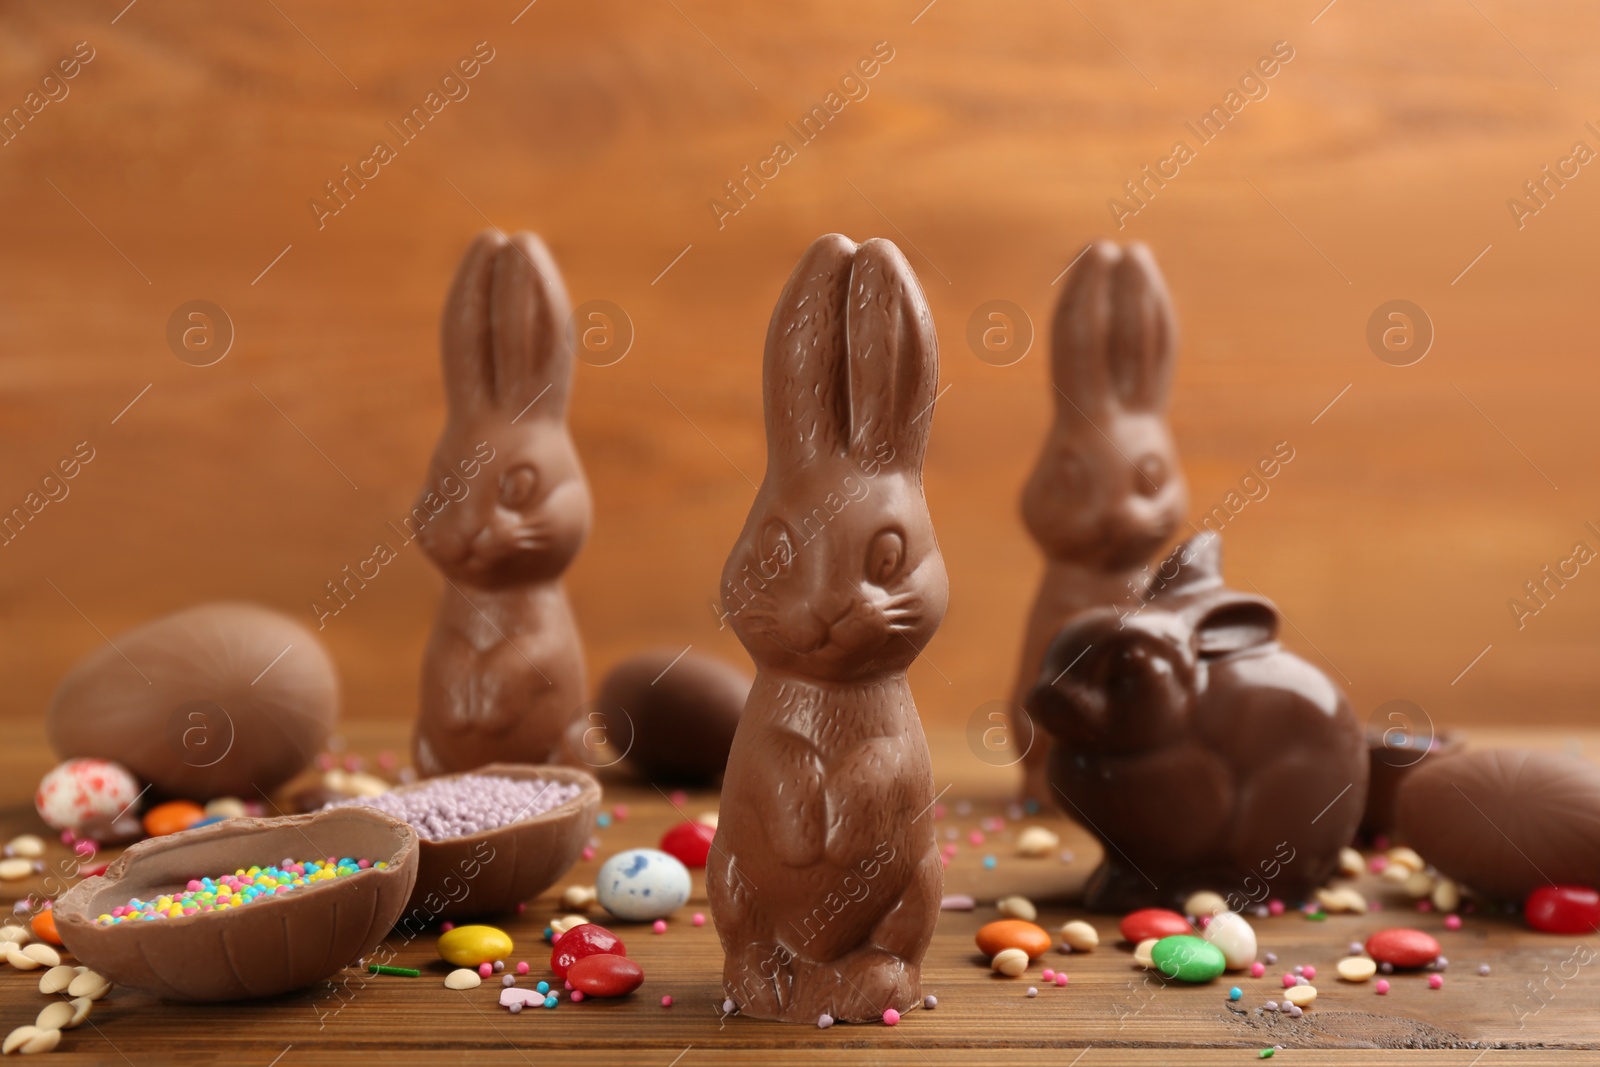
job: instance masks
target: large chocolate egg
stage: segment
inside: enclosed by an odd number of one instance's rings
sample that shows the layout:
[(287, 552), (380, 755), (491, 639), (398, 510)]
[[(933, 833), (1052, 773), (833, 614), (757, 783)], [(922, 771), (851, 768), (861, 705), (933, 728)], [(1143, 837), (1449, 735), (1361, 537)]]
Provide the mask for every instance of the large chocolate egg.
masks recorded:
[(1521, 901), (1532, 889), (1551, 884), (1600, 886), (1600, 767), (1585, 760), (1553, 752), (1498, 748), (1420, 761), (1401, 786), (1397, 808), (1397, 827), (1404, 840), (1444, 874), (1491, 896)]
[(608, 723), (608, 742), (626, 748), (626, 761), (653, 782), (708, 786), (724, 771), (736, 728), (752, 683), (751, 676), (721, 659), (678, 649), (658, 649), (639, 654), (615, 666), (602, 681), (596, 704)]
[(195, 607), (142, 625), (115, 638), (79, 662), (58, 687), (48, 712), (47, 729), (51, 745), (62, 758), (91, 757), (116, 760), (164, 795), (203, 801), (220, 796), (256, 797), (275, 788), (304, 769), (325, 746), (338, 712), (337, 680), (331, 659), (311, 631), (279, 613), (251, 604), (225, 603)]

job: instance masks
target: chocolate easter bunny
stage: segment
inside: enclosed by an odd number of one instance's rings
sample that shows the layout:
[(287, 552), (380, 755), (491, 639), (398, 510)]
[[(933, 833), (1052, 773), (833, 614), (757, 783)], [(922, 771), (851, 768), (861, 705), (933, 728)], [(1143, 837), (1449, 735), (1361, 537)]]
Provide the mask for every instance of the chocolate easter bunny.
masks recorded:
[(923, 494), (922, 469), (937, 384), (936, 336), (923, 292), (896, 246), (878, 238), (859, 245), (832, 233), (815, 240), (791, 275), (773, 314), (765, 346), (764, 381), (768, 459), (765, 479), (723, 572), (723, 605), (759, 670), (735, 735), (724, 781), (720, 819), (707, 869), (707, 891), (725, 953), (725, 994), (749, 1017), (811, 1023), (825, 1013), (840, 1021), (879, 1019), (887, 1008), (905, 1011), (920, 1003), (921, 963), (936, 922), (943, 882), (930, 810), (935, 799), (930, 757), (905, 672), (942, 621), (948, 598), (947, 578)]
[(1272, 897), (1298, 904), (1331, 877), (1362, 816), (1370, 768), (1364, 732), (1343, 693), (1324, 673), (1276, 643), (1279, 615), (1270, 600), (1226, 588), (1221, 577), (1221, 537), (1209, 530), (1180, 545), (1154, 572), (1150, 601), (1137, 615), (1102, 606), (1077, 615), (1051, 644), (1027, 707), (1055, 740), (1049, 772), (1069, 814), (1081, 819), (1105, 844), (1105, 859), (1086, 885), (1086, 906), (1107, 912), (1182, 901), (1195, 889), (1221, 893), (1234, 911)]
[(466, 770), (494, 761), (540, 763), (556, 758), (565, 732), (585, 698), (584, 661), (577, 628), (560, 578), (586, 539), (591, 519), (590, 495), (564, 418), (573, 370), (566, 290), (553, 259), (535, 234), (479, 233), (458, 269), (444, 311), (441, 340), (449, 415), (415, 513), (428, 515), (418, 539), (447, 581), (424, 658), (420, 710), (414, 738), (414, 760), (424, 775)]
[[(1082, 252), (1056, 308), (1051, 337), (1051, 374), (1057, 413), (1020, 503), (1025, 525), (1048, 559), (1030, 614), (1012, 701), (1019, 708), (1034, 686), (1046, 648), (1063, 625), (1081, 610), (1100, 605), (1119, 605), (1132, 612), (1143, 602), (1150, 578), (1148, 563), (1174, 533), (1187, 506), (1187, 491), (1165, 416), (1174, 362), (1176, 324), (1163, 279), (1146, 247), (1097, 241)], [(1045, 781), (1048, 740), (1027, 723), (1015, 722), (1012, 739), (1023, 747), (1024, 795), (1048, 806), (1059, 803)]]

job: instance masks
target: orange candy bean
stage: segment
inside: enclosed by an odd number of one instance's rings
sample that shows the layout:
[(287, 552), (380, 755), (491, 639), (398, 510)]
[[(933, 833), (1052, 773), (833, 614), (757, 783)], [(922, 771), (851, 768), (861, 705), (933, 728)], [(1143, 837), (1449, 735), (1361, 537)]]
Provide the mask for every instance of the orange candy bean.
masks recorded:
[(61, 946), (63, 943), (57, 931), (53, 910), (48, 909), (40, 912), (33, 917), (30, 924), (34, 936), (53, 945)]
[(153, 837), (165, 836), (185, 830), (194, 823), (206, 817), (204, 809), (199, 805), (190, 801), (176, 800), (160, 804), (150, 809), (143, 817), (143, 825), (147, 834)]
[(991, 958), (1005, 948), (1017, 948), (1026, 953), (1031, 960), (1042, 956), (1051, 948), (1052, 939), (1044, 929), (1033, 923), (1021, 920), (1001, 920), (986, 924), (976, 934), (976, 944), (984, 955)]

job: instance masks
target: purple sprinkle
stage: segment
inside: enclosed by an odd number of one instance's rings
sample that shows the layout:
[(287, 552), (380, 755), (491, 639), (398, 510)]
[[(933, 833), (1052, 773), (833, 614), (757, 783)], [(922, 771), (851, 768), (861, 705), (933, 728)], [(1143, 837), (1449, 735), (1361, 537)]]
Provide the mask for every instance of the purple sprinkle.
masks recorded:
[(1264, 962), (1269, 965), (1275, 964), (1278, 958), (1276, 954), (1269, 951), (1264, 955)]
[(336, 802), (331, 808), (361, 803), (409, 822), (423, 840), (438, 841), (474, 835), (540, 815), (577, 798), (582, 786), (538, 779), (522, 780), (490, 775), (465, 775), (433, 780), (416, 789)]
[(1294, 974), (1297, 976), (1304, 975), (1304, 969), (1303, 965), (1296, 965), (1293, 969)]
[(502, 977), (502, 983), (503, 987), (510, 987), (515, 985), (515, 975), (507, 974)]
[(509, 1011), (514, 1014), (519, 1013), (523, 1010), (523, 1003), (519, 1001), (509, 1004)]
[(1479, 966), (1478, 970), (1479, 976), (1488, 976), (1490, 973), (1490, 965), (1486, 963)]
[(1352, 956), (1358, 956), (1363, 954), (1365, 950), (1362, 943), (1352, 941), (1348, 947), (1348, 954)]
[(1290, 1016), (1294, 1018), (1299, 1018), (1303, 1016), (1303, 1010), (1300, 1006), (1291, 1004), (1289, 1011)]
[(1379, 963), (1379, 968), (1380, 972), (1386, 975), (1393, 973), (1393, 965), (1387, 961)]
[(1263, 1006), (1265, 1011), (1272, 1012), (1277, 1012), (1279, 1009), (1278, 1002), (1269, 1000)]
[(494, 974), (499, 974), (505, 971), (505, 964), (503, 960), (497, 960), (493, 962), (492, 970)]

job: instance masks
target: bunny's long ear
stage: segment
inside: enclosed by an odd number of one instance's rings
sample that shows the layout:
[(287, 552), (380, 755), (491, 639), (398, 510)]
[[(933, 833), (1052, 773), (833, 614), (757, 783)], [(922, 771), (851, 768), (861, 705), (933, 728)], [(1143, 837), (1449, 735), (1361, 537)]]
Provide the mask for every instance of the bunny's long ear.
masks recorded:
[(441, 347), (443, 371), (448, 404), (451, 412), (461, 415), (487, 408), (493, 403), (494, 394), (491, 364), (490, 301), (496, 255), (506, 242), (496, 231), (486, 230), (477, 235), (458, 268), (447, 297), (441, 325)]
[(1063, 405), (1090, 417), (1114, 404), (1127, 409), (1155, 411), (1164, 407), (1169, 393), (1176, 339), (1176, 323), (1166, 285), (1148, 249), (1139, 243), (1123, 249), (1108, 241), (1095, 241), (1082, 253), (1056, 309), (1052, 332), (1052, 375)]
[(495, 257), (491, 297), (493, 390), (497, 404), (516, 418), (524, 412), (528, 418), (560, 418), (564, 413), (573, 371), (573, 354), (568, 326), (571, 310), (564, 284), (553, 258), (538, 236), (526, 231), (517, 233), (498, 250)]
[(938, 378), (937, 339), (932, 319), (921, 286), (902, 253), (888, 240), (874, 238), (862, 244), (855, 254), (849, 294), (847, 339), (851, 451), (860, 455), (872, 455), (881, 444), (889, 443), (912, 471), (920, 471), (931, 425)]
[(826, 234), (813, 242), (793, 271), (774, 309), (766, 341), (763, 372), (769, 473), (806, 465), (822, 456), (843, 454), (848, 440), (849, 410), (844, 378), (846, 355), (845, 322), (855, 245), (840, 234)]

